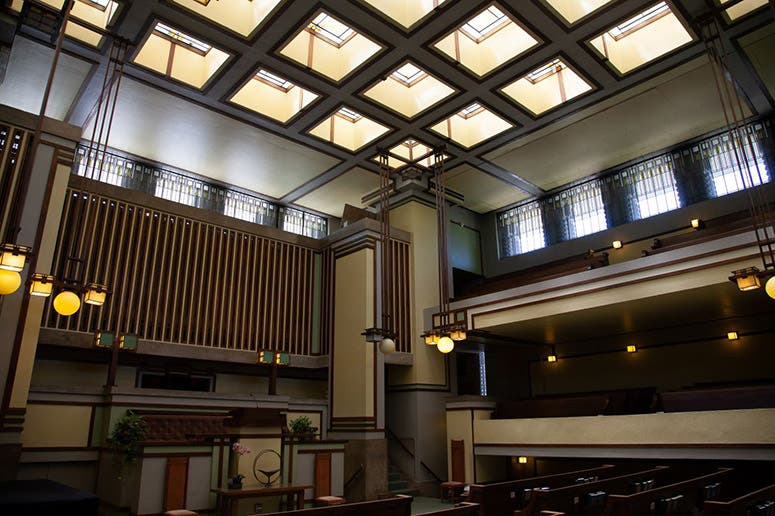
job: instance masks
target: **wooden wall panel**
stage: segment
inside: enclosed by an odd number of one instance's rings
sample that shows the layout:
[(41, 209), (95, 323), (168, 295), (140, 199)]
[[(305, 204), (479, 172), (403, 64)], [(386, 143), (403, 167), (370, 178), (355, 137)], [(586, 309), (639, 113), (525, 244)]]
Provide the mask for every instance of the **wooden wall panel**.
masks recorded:
[(309, 248), (170, 214), (84, 191), (68, 189), (59, 233), (53, 273), (60, 279), (73, 274), (67, 257), (80, 257), (83, 261), (83, 273), (79, 281), (105, 283), (111, 291), (103, 307), (84, 306), (72, 317), (61, 317), (52, 309), (50, 298), (44, 313), (44, 327), (91, 333), (101, 331), (135, 334), (142, 339), (201, 346), (253, 351), (276, 348), (293, 354), (311, 354), (315, 251)]

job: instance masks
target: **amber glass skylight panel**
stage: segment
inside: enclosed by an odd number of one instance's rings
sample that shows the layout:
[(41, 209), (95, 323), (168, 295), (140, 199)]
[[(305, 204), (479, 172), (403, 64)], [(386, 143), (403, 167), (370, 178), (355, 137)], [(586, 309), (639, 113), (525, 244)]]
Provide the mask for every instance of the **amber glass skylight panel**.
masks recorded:
[[(397, 168), (419, 160), (418, 164), (423, 166), (429, 168), (433, 165), (434, 159), (433, 148), (426, 144), (414, 138), (409, 138), (394, 146), (389, 149), (388, 164), (391, 168)], [(448, 159), (449, 155), (445, 153), (441, 156), (442, 161)], [(379, 156), (375, 156), (373, 160), (379, 162)]]
[(199, 39), (163, 23), (156, 23), (134, 57), (133, 62), (176, 80), (201, 89), (222, 67), (230, 55)]
[(346, 106), (342, 106), (325, 119), (308, 131), (311, 135), (354, 152), (374, 141), (389, 131), (390, 129), (376, 121), (369, 119), (356, 111)]
[[(105, 30), (113, 20), (119, 9), (120, 5), (116, 0), (76, 0), (72, 8), (70, 19), (65, 32), (68, 37), (96, 47), (103, 42), (103, 34), (89, 27), (94, 27)], [(41, 0), (39, 1), (60, 11), (64, 5), (64, 0)], [(13, 11), (20, 12), (24, 4), (22, 0), (13, 0), (8, 7)]]
[(364, 0), (365, 3), (369, 4), (376, 10), (395, 21), (406, 29), (410, 29), (433, 12), (435, 8), (443, 4), (446, 0)]
[(431, 130), (451, 140), (465, 148), (471, 148), (487, 140), (500, 133), (513, 127), (513, 124), (505, 120), (477, 102), (474, 102), (451, 116), (431, 126)]
[(508, 17), (499, 9), (494, 5), (489, 7), (462, 25), (460, 30), (475, 41), (480, 42), (510, 21)]
[(412, 118), (423, 112), (454, 94), (454, 89), (411, 62), (406, 62), (389, 74), (390, 80), (379, 80), (363, 92), (363, 95), (396, 112), (407, 118)]
[[(768, 5), (768, 0), (743, 0), (729, 7), (724, 10), (724, 14), (730, 21), (734, 21), (760, 8)], [(720, 0), (723, 7), (723, 5), (732, 3), (735, 0)]]
[(263, 21), (268, 17), (282, 0), (168, 0), (172, 3), (186, 9), (211, 22), (226, 28), (246, 38), (252, 35)]
[(299, 30), (279, 51), (281, 55), (336, 82), (341, 80), (365, 63), (381, 50), (382, 46), (324, 11), (321, 11), (304, 24)]
[(177, 30), (173, 29), (162, 23), (157, 23), (154, 30), (159, 33), (182, 44), (193, 48), (201, 52), (206, 53), (213, 47), (197, 39), (187, 35)]
[(545, 3), (570, 25), (575, 23), (606, 5), (611, 3), (616, 0), (541, 0)]
[(540, 44), (539, 40), (528, 31), (502, 8), (496, 4), (492, 4), (475, 14), (455, 30), (434, 43), (435, 48), (463, 66), (474, 74), (480, 77), (517, 58)]
[(539, 67), (512, 83), (504, 87), (501, 91), (532, 113), (537, 116), (582, 94), (592, 90), (592, 86), (582, 77), (559, 58)]
[(682, 22), (666, 2), (659, 2), (609, 28), (588, 42), (601, 58), (605, 60), (620, 74), (625, 74), (691, 42), (693, 38)]
[(428, 74), (411, 63), (406, 63), (390, 74), (392, 78), (408, 86), (410, 86), (428, 75)]
[(265, 69), (260, 68), (251, 80), (232, 96), (231, 101), (239, 105), (284, 123), (306, 108), (309, 104), (318, 99), (319, 95), (297, 85), (284, 77)]
[(335, 46), (340, 47), (350, 39), (356, 33), (353, 29), (337, 20), (325, 13), (321, 13), (309, 24), (308, 28), (312, 33), (324, 40), (335, 45)]

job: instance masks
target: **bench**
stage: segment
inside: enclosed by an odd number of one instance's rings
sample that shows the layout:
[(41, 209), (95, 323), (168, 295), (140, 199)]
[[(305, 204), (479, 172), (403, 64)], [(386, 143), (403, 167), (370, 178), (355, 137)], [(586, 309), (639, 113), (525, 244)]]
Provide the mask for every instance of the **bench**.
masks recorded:
[(604, 413), (610, 401), (608, 396), (596, 395), (598, 396), (580, 396), (564, 398), (555, 398), (541, 399), (537, 398), (513, 401), (505, 401), (497, 403), (494, 419), (544, 418), (549, 417), (572, 417), (600, 415)]
[(659, 466), (655, 468), (610, 478), (551, 489), (534, 489), (530, 494), (530, 498), (524, 509), (513, 512), (514, 516), (538, 516), (544, 510), (563, 512), (568, 515), (574, 514), (587, 516), (602, 514), (610, 493), (630, 493), (650, 489), (655, 485), (664, 484), (671, 469), (665, 466)]
[(545, 263), (540, 265), (493, 277), (480, 279), (456, 287), (455, 299), (461, 299), (509, 289), (528, 284), (602, 267), (609, 265), (608, 253), (604, 252), (600, 253), (589, 252)]
[[(273, 513), (268, 513), (275, 516), (291, 516), (295, 515), (304, 516), (359, 516), (363, 515), (376, 516), (409, 516), (411, 512), (412, 496), (397, 495), (397, 497), (374, 501), (350, 503), (330, 506)], [(450, 508), (423, 514), (442, 516), (476, 516), (479, 511), (479, 504), (463, 502)]]
[(555, 487), (573, 484), (578, 478), (603, 477), (612, 475), (616, 468), (611, 465), (604, 465), (599, 467), (588, 469), (511, 481), (488, 484), (471, 484), (469, 492), (468, 501), (480, 504), (480, 516), (495, 516), (503, 514), (510, 514), (515, 510), (523, 507), (527, 500), (525, 494), (530, 492), (534, 487)]
[(603, 516), (686, 516), (697, 513), (702, 506), (703, 502), (720, 496), (723, 485), (730, 477), (733, 470), (729, 468), (720, 468), (716, 472), (671, 484), (648, 491), (627, 495), (613, 494), (608, 496)]
[(765, 408), (775, 407), (775, 385), (760, 385), (754, 386), (701, 389), (692, 389), (681, 391), (661, 393), (662, 401), (665, 412), (675, 412), (721, 410)]
[(758, 513), (765, 514), (768, 508), (775, 508), (775, 484), (774, 484), (729, 501), (725, 501), (705, 500), (703, 507), (703, 516), (753, 516)]

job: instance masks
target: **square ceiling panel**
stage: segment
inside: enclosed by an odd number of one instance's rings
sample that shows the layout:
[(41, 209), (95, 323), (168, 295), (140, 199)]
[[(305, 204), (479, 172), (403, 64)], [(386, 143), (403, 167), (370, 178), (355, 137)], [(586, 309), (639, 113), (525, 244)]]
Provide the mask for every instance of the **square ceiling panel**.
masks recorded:
[(380, 80), (363, 92), (364, 96), (410, 119), (416, 116), (454, 94), (455, 90), (410, 61), (407, 61), (391, 72), (386, 79)]
[[(427, 168), (432, 168), (434, 161), (433, 148), (430, 146), (414, 138), (409, 138), (388, 149), (389, 154), (388, 159), (388, 166), (393, 169), (401, 167), (411, 163), (416, 163)], [(441, 157), (443, 161), (450, 157), (447, 153), (443, 153)], [(379, 155), (372, 158), (375, 162), (379, 163)]]
[(760, 78), (772, 98), (775, 98), (775, 67), (773, 67), (773, 56), (775, 56), (775, 24), (769, 24), (759, 29), (742, 37), (738, 41), (740, 45), (747, 55)]
[(476, 76), (482, 77), (540, 45), (541, 41), (514, 18), (502, 7), (495, 3), (474, 14), (455, 30), (434, 43), (434, 47), (454, 61), (459, 63)]
[(445, 2), (445, 0), (361, 0), (365, 3), (370, 5), (377, 11), (391, 19), (404, 28), (408, 30), (412, 29), (422, 21), (430, 16), (433, 11), (439, 6)]
[(720, 4), (723, 6), (727, 4), (734, 4), (724, 10), (724, 14), (727, 21), (732, 22), (737, 20), (742, 17), (747, 15), (760, 8), (768, 5), (768, 0), (742, 0), (738, 2), (734, 0), (720, 0)]
[(358, 207), (366, 207), (362, 202), (363, 197), (379, 188), (379, 175), (359, 167), (356, 167), (330, 181), (295, 201), (295, 204), (336, 217), (341, 218), (345, 203)]
[(254, 1), (246, 0), (231, 1), (205, 0), (170, 0), (171, 2), (234, 32), (246, 38), (250, 36), (282, 0), (258, 0)]
[(572, 25), (578, 22), (607, 5), (612, 3), (617, 0), (539, 0), (567, 24)]
[(458, 112), (431, 126), (431, 130), (467, 149), (471, 148), (515, 126), (485, 107), (479, 102), (474, 102)]
[(263, 68), (259, 68), (255, 75), (246, 82), (229, 100), (234, 103), (285, 124), (304, 110), (321, 96), (286, 79), (285, 77)]
[(446, 187), (464, 195), (464, 207), (480, 213), (486, 213), (520, 201), (530, 197), (527, 193), (488, 174), (468, 165), (461, 165), (445, 172), (444, 177)]
[(280, 49), (279, 53), (301, 65), (314, 71), (335, 82), (340, 82), (355, 70), (363, 65), (383, 49), (382, 45), (375, 42), (325, 11), (319, 11), (287, 44)]
[(562, 58), (558, 57), (533, 70), (522, 77), (501, 89), (501, 91), (535, 116), (539, 116), (549, 110), (559, 106), (593, 89), (590, 83), (577, 72), (568, 66)]
[(354, 152), (374, 141), (390, 131), (390, 128), (363, 116), (352, 109), (342, 105), (340, 108), (311, 129), (309, 130), (309, 134)]
[[(120, 3), (112, 0), (75, 0), (65, 32), (67, 36), (92, 46), (99, 47), (103, 41), (103, 36), (98, 32), (89, 28), (91, 26), (104, 30), (113, 22), (120, 8)], [(64, 4), (64, 0), (39, 0), (44, 4), (54, 8), (60, 12)], [(24, 2), (20, 0), (12, 0), (10, 7), (13, 11), (20, 12)]]
[(220, 70), (229, 57), (227, 53), (199, 39), (161, 22), (155, 22), (133, 59), (134, 63), (143, 66), (168, 77), (200, 89)]
[(620, 75), (624, 75), (647, 64), (672, 51), (692, 42), (693, 38), (682, 21), (667, 2), (659, 2), (616, 24), (587, 42), (599, 57), (607, 63)]

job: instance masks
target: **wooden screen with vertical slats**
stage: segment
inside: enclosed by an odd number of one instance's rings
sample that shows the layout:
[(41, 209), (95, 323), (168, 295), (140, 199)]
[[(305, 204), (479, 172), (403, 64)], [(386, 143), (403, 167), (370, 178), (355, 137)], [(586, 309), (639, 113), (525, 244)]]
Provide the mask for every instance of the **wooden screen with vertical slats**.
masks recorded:
[(394, 286), (391, 292), (390, 306), (393, 322), (393, 328), (396, 334), (396, 351), (411, 353), (412, 332), (410, 323), (411, 319), (410, 276), (410, 243), (391, 238), (391, 263), (392, 267), (391, 276)]
[[(32, 133), (13, 127), (0, 125), (0, 242), (4, 242), (14, 215), (12, 211), (19, 193), (20, 180), (24, 162), (32, 137)], [(15, 232), (19, 228), (10, 228)]]
[(106, 284), (111, 292), (102, 308), (85, 305), (73, 316), (63, 318), (54, 311), (49, 297), (43, 316), (43, 327), (84, 332), (108, 331), (136, 335), (141, 339), (219, 348), (254, 351), (273, 348), (293, 354), (312, 354), (312, 335), (315, 250), (305, 247), (172, 214), (84, 191), (68, 189), (58, 239), (53, 274), (64, 278), (68, 255), (84, 259), (83, 281)]

